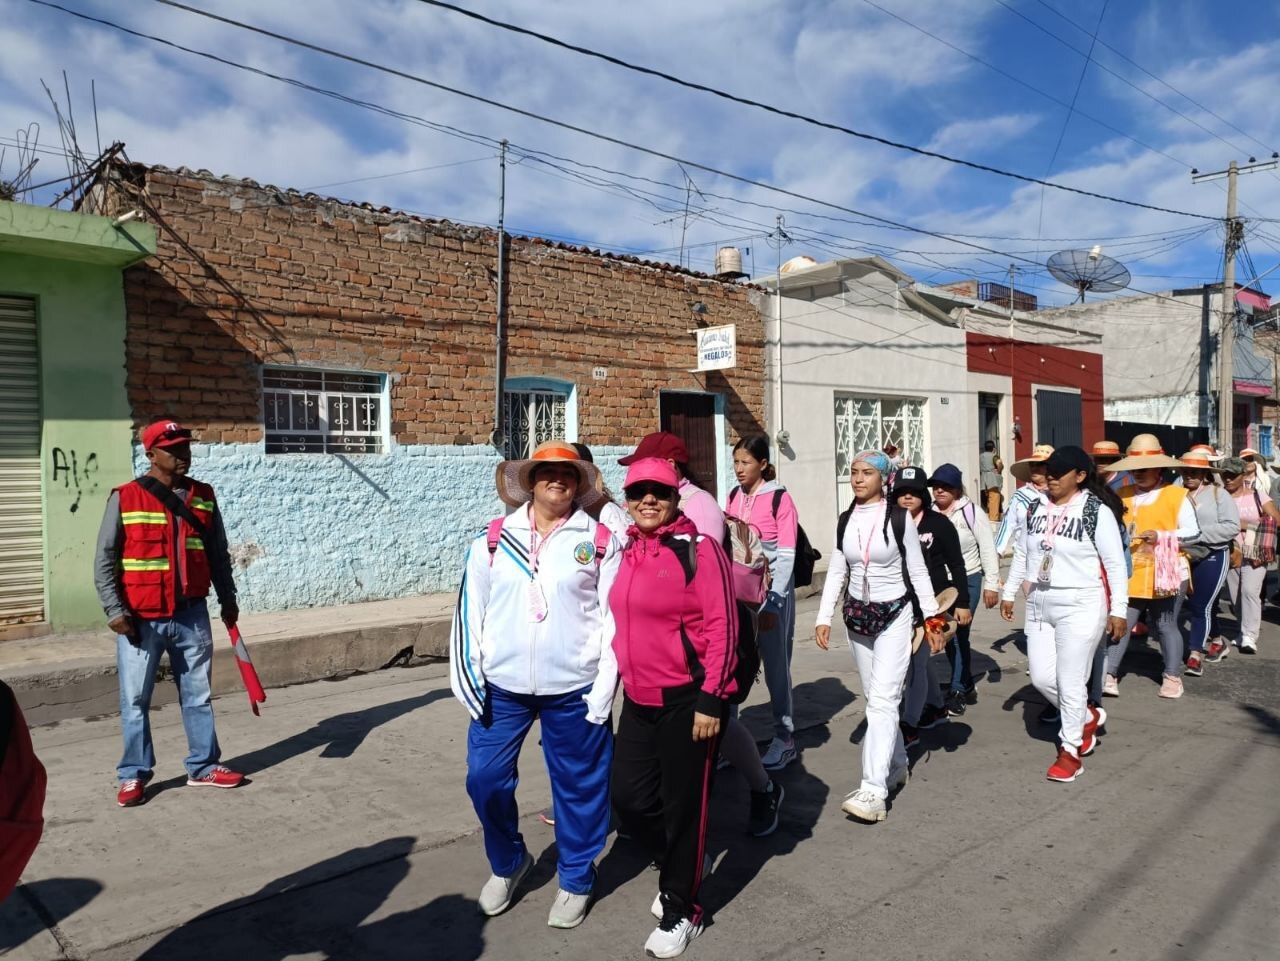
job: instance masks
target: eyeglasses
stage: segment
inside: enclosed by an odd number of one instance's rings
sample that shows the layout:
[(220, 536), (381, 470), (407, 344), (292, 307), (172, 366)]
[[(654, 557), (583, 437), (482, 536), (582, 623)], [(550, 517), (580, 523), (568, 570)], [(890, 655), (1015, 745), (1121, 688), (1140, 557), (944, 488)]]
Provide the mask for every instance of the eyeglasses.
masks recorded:
[(657, 500), (662, 501), (673, 500), (675, 492), (673, 488), (654, 482), (640, 482), (627, 487), (624, 492), (626, 497), (629, 501), (641, 501), (651, 495)]

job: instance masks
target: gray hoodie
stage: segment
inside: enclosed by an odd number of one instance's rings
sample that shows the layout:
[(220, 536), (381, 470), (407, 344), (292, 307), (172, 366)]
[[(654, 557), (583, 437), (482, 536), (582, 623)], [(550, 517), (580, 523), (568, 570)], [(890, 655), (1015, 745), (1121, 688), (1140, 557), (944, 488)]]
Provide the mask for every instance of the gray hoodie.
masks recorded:
[(1240, 531), (1240, 517), (1235, 501), (1225, 489), (1219, 486), (1203, 485), (1193, 491), (1188, 491), (1188, 499), (1192, 504), (1201, 532), (1200, 543), (1212, 551), (1226, 548)]

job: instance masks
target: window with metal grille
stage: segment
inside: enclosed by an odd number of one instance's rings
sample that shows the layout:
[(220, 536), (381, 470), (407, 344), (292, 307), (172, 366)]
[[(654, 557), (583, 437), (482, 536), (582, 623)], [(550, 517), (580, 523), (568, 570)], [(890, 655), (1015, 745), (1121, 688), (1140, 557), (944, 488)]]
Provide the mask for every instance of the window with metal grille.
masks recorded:
[(510, 459), (522, 459), (530, 457), (538, 445), (548, 440), (566, 438), (566, 412), (568, 396), (563, 392), (541, 389), (527, 390), (507, 390), (504, 395), (504, 421), (506, 437), (506, 456)]
[(1273, 457), (1273, 427), (1269, 425), (1258, 425), (1258, 449), (1261, 456), (1269, 459)]
[(388, 448), (385, 422), (386, 378), (380, 374), (299, 368), (268, 367), (263, 369), (263, 411), (266, 453), (331, 453), (354, 454), (381, 453)]
[(836, 395), (834, 405), (835, 439), (835, 469), (838, 483), (847, 479), (854, 455), (865, 450), (882, 450), (889, 444), (895, 445), (904, 464), (924, 465), (924, 400), (911, 398), (885, 398), (855, 395)]

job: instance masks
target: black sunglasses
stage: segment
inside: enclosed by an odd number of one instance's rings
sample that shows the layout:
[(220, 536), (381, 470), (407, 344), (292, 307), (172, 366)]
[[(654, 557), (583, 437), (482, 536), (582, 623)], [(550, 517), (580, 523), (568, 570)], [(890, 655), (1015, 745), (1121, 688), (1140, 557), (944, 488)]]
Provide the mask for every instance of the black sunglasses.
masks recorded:
[(674, 499), (674, 489), (666, 485), (654, 482), (639, 482), (628, 487), (624, 491), (626, 498), (631, 501), (640, 501), (650, 495), (661, 501)]
[(153, 442), (153, 446), (158, 443), (176, 440), (190, 440), (192, 437), (191, 431), (186, 429), (180, 429), (178, 430), (167, 430), (160, 434)]

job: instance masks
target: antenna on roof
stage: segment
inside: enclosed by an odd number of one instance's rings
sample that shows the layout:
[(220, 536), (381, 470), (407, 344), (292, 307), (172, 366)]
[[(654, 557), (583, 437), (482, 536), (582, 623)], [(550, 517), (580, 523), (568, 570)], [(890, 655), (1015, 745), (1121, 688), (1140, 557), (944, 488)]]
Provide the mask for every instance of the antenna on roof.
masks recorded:
[(1084, 303), (1086, 291), (1110, 292), (1126, 288), (1131, 280), (1131, 275), (1128, 269), (1116, 259), (1102, 254), (1100, 244), (1088, 250), (1080, 249), (1063, 250), (1052, 255), (1047, 262), (1048, 271), (1055, 279), (1076, 289), (1079, 295), (1079, 302)]

